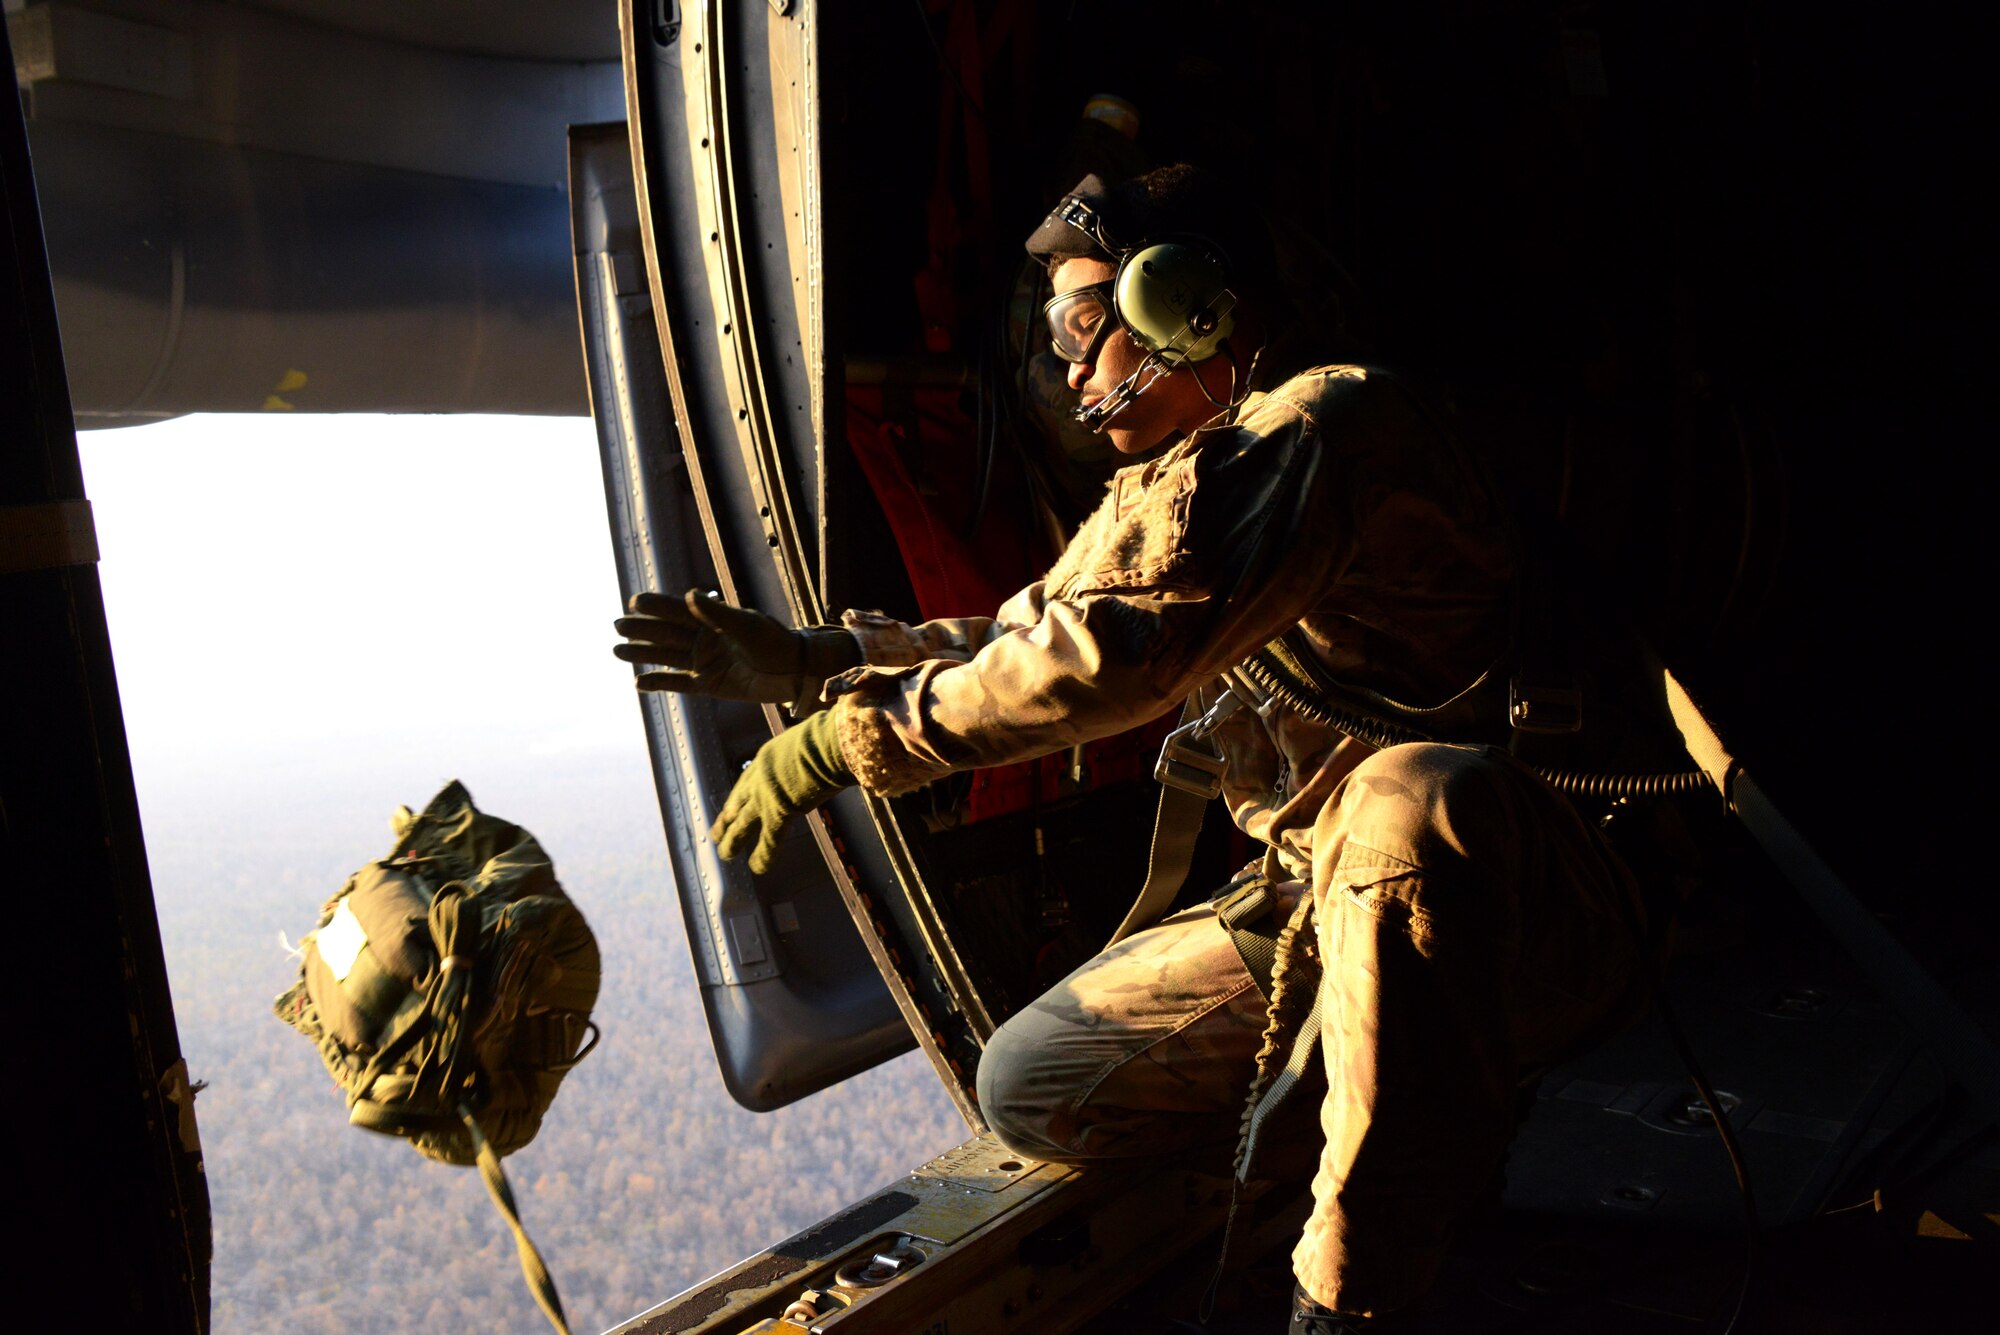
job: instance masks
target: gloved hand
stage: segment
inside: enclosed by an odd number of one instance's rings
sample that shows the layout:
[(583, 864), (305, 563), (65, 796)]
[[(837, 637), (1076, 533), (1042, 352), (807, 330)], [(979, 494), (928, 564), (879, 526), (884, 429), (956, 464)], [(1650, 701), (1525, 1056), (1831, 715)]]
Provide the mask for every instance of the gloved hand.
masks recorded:
[(750, 870), (762, 874), (772, 866), (782, 829), (792, 818), (821, 806), (856, 780), (839, 752), (835, 710), (822, 710), (763, 744), (737, 781), (709, 832), (722, 858), (732, 860), (748, 849)]
[(859, 646), (850, 632), (834, 626), (795, 630), (758, 611), (730, 606), (717, 597), (691, 589), (680, 599), (654, 592), (636, 593), (629, 603), (630, 615), (615, 620), (614, 629), (628, 641), (614, 646), (613, 653), (627, 662), (662, 665), (666, 670), (642, 672), (635, 681), (638, 689), (679, 691), (730, 700), (763, 703), (788, 703), (802, 709), (816, 698), (826, 679), (863, 661)]

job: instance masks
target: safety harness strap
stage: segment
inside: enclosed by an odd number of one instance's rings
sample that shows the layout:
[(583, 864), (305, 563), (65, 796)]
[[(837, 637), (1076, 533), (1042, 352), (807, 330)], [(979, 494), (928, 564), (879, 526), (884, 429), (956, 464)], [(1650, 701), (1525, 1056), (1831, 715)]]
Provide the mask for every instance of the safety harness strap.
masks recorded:
[(1323, 989), (1315, 987), (1313, 1003), (1294, 1038), (1284, 1068), (1278, 1073), (1249, 1114), (1238, 1155), (1237, 1178), (1239, 1184), (1251, 1181), (1261, 1133), (1272, 1117), (1289, 1102), (1294, 1091), (1306, 1082), (1318, 1059), (1320, 1038), (1323, 1028)]
[(1272, 910), (1277, 900), (1270, 879), (1259, 871), (1235, 880), (1211, 901), (1219, 923), (1228, 934), (1243, 963), (1267, 1002), (1273, 993), (1278, 925)]
[[(1107, 949), (1159, 919), (1177, 896), (1190, 868), (1207, 801), (1212, 797), (1163, 781), (1157, 811), (1146, 880), (1132, 906), (1107, 943)], [(1180, 725), (1170, 737), (1169, 745), (1200, 717), (1198, 700), (1191, 696), (1182, 710)]]

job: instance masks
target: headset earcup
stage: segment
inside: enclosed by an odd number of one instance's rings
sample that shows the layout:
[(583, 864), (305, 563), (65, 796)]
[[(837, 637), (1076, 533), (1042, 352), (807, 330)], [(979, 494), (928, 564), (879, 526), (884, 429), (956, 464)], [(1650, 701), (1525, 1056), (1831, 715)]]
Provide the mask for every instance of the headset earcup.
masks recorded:
[(1114, 300), (1120, 321), (1143, 350), (1157, 356), (1170, 366), (1202, 361), (1213, 355), (1234, 328), (1235, 294), (1230, 289), (1228, 271), (1218, 251), (1197, 241), (1168, 241), (1146, 245), (1123, 258), (1114, 283)]

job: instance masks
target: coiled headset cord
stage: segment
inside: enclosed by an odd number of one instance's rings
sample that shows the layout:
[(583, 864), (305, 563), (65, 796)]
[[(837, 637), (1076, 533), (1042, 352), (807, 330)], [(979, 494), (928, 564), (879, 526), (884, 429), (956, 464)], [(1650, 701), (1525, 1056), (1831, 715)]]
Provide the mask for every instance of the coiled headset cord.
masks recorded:
[(1730, 1164), (1743, 1213), (1745, 1251), (1742, 1276), (1732, 1310), (1719, 1335), (1736, 1335), (1755, 1289), (1761, 1263), (1763, 1235), (1746, 1159), (1729, 1118), (1729, 1109), (1723, 1104), (1695, 1055), (1667, 991), (1662, 945), (1678, 912), (1678, 903), (1667, 913), (1665, 921), (1649, 932), (1630, 903), (1620, 901), (1621, 916), (1647, 969), (1648, 985), (1676, 1057), (1706, 1107)]
[[(1403, 743), (1436, 741), (1434, 737), (1412, 726), (1367, 715), (1324, 699), (1309, 699), (1271, 667), (1262, 653), (1246, 659), (1237, 669), (1259, 689), (1310, 720), (1335, 729), (1378, 750)], [(1615, 773), (1535, 768), (1534, 772), (1565, 796), (1608, 799), (1664, 797), (1696, 793), (1712, 785), (1700, 769), (1660, 773)]]

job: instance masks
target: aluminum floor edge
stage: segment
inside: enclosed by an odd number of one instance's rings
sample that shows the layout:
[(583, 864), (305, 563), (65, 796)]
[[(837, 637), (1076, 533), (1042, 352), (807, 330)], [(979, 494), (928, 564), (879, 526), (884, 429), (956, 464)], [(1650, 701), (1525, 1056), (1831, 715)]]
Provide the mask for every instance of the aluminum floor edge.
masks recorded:
[(1227, 1209), (1227, 1189), (1218, 1180), (1183, 1171), (1088, 1171), (1014, 1156), (989, 1135), (981, 1135), (932, 1160), (890, 1187), (614, 1328), (608, 1335), (960, 1335), (1021, 1331), (1057, 1335), (1090, 1319), (1158, 1265), (1161, 1257), (1210, 1233)]

